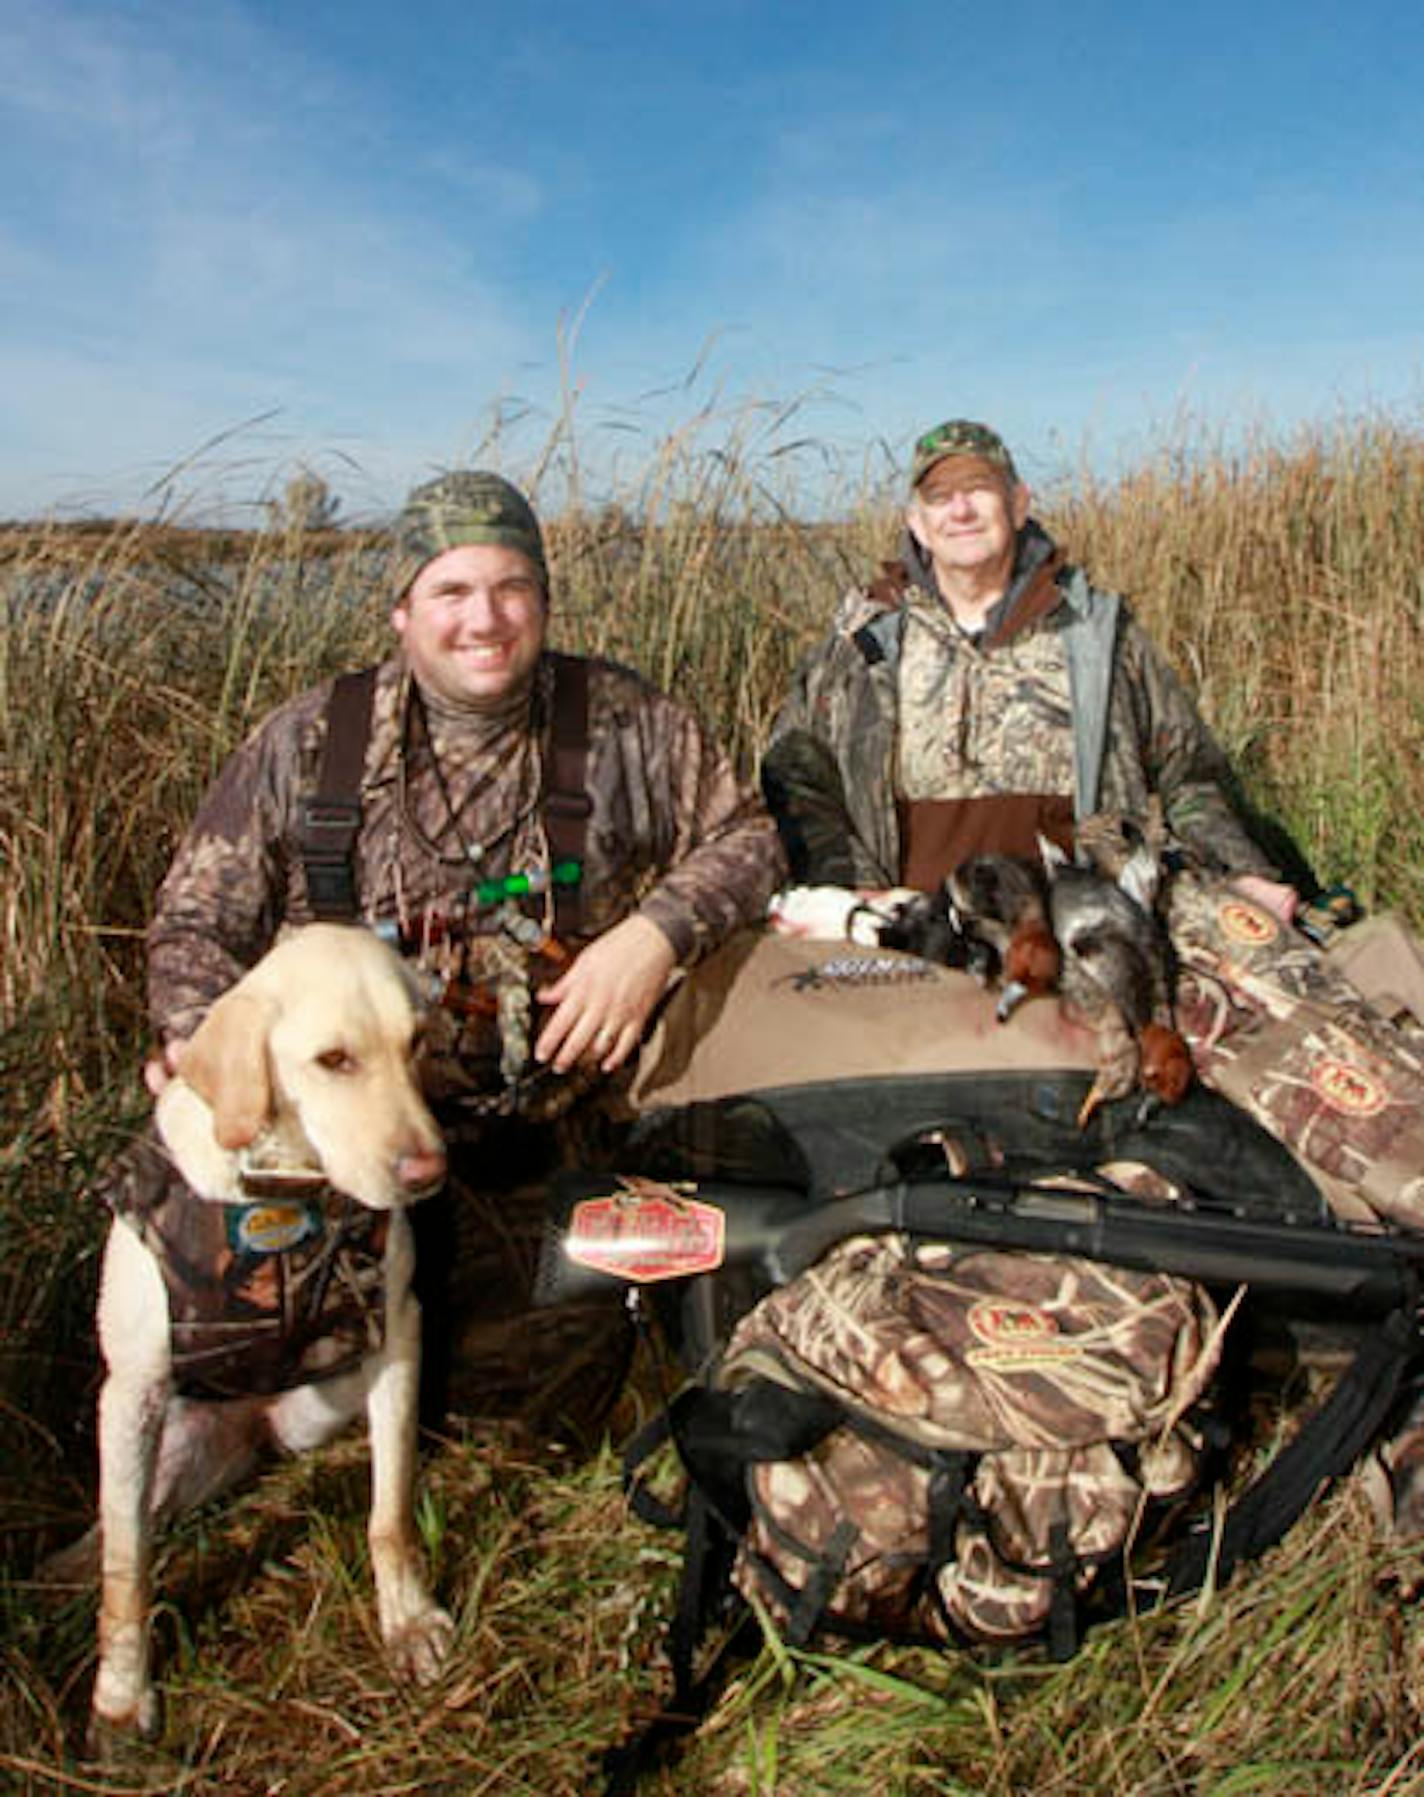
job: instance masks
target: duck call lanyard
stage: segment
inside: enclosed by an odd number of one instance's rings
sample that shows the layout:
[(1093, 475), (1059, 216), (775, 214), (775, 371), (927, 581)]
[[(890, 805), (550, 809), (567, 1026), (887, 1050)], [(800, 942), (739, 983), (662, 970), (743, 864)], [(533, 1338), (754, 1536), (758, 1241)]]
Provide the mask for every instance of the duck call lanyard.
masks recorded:
[[(312, 913), (320, 921), (355, 922), (359, 916), (354, 846), (361, 826), (361, 787), (369, 740), (377, 669), (372, 667), (336, 678), (327, 708), (326, 730), (316, 789), (299, 807), (297, 849), (303, 863)], [(550, 743), (540, 806), (552, 864), (583, 864), (591, 803), (586, 790), (588, 747), (588, 665), (582, 659), (551, 653), (553, 684)], [(572, 881), (552, 886), (554, 935), (561, 941), (576, 940), (583, 932), (582, 882)]]

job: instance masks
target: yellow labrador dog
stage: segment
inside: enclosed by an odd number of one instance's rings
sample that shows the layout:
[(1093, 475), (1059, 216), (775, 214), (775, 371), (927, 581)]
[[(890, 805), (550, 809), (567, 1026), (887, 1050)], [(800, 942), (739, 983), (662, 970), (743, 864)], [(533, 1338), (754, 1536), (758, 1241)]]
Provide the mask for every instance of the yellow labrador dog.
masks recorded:
[(103, 1266), (97, 1325), (107, 1372), (99, 1403), (101, 1606), (91, 1734), (155, 1732), (159, 1714), (149, 1668), (150, 1544), (155, 1523), (229, 1486), (269, 1443), (293, 1453), (323, 1443), (366, 1408), (373, 1470), (369, 1534), (382, 1637), (398, 1674), (423, 1681), (435, 1676), (452, 1638), (452, 1623), (427, 1591), (412, 1519), (420, 1340), (408, 1206), (442, 1184), (446, 1164), (440, 1134), (413, 1077), (421, 1008), (408, 969), (373, 935), (356, 927), (316, 924), (290, 934), (210, 1010), (156, 1106), (157, 1138), (144, 1150), (165, 1161), (166, 1196), (126, 1208), (119, 1194)]

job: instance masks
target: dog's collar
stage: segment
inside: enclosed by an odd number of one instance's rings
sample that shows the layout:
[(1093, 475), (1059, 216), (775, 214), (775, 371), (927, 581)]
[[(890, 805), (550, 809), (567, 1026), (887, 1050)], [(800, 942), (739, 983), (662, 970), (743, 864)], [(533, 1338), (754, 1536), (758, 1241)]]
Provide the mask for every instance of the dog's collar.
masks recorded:
[(244, 1199), (263, 1201), (278, 1200), (296, 1201), (323, 1198), (334, 1190), (320, 1167), (264, 1164), (250, 1149), (242, 1149), (238, 1156), (237, 1179), (238, 1189)]

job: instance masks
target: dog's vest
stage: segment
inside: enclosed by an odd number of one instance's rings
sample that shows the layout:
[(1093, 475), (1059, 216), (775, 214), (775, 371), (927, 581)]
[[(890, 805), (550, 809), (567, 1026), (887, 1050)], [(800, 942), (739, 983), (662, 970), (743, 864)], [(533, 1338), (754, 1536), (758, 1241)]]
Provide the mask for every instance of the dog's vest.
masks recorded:
[(383, 1344), (385, 1321), (383, 1266), (389, 1218), (329, 1191), (323, 1198), (264, 1200), (227, 1204), (200, 1199), (187, 1185), (154, 1134), (136, 1140), (105, 1182), (101, 1194), (118, 1217), (137, 1232), (160, 1266), (168, 1298), (174, 1383), (180, 1395), (206, 1399), (271, 1394), (345, 1373)]

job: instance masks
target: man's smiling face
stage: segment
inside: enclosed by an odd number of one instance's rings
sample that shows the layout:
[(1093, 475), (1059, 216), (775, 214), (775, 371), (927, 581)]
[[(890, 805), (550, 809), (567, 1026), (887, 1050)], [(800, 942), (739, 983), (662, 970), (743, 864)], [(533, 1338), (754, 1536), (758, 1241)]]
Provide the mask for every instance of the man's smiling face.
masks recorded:
[(1028, 515), (1029, 499), (1027, 488), (1009, 478), (1004, 469), (983, 458), (970, 455), (950, 455), (934, 465), (924, 476), (906, 512), (910, 529), (929, 554), (938, 569), (980, 574), (1003, 572), (1005, 579), (1012, 564), (1017, 533)]
[(457, 707), (485, 710), (528, 683), (544, 643), (548, 603), (536, 564), (520, 550), (493, 544), (467, 544), (444, 551), (421, 569), (392, 613), (392, 624), (402, 639), (409, 664), (423, 690)]

